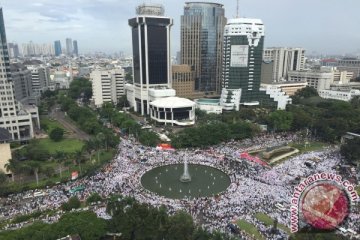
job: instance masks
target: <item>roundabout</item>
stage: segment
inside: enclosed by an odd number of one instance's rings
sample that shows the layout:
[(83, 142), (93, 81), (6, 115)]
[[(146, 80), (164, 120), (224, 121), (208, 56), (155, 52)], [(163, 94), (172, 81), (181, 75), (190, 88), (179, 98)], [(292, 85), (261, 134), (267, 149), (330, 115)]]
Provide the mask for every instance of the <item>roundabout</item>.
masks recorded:
[[(223, 192), (228, 188), (231, 182), (230, 177), (224, 172), (213, 167), (196, 164), (186, 164), (185, 166), (182, 164), (172, 164), (170, 165), (166, 165), (154, 168), (146, 172), (141, 176), (141, 185), (149, 191), (164, 197), (174, 199), (191, 199), (199, 197), (209, 197), (214, 196)], [(187, 168), (188, 174), (191, 176), (189, 181), (183, 181), (184, 168)]]

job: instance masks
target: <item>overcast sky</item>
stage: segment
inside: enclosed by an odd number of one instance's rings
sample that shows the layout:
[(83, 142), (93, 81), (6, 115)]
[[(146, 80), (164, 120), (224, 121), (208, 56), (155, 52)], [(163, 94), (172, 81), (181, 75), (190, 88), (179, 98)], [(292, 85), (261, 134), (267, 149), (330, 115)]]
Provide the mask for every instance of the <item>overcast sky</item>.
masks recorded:
[[(112, 52), (119, 51), (131, 53), (131, 41), (130, 28), (127, 20), (135, 16), (135, 7), (145, 1), (137, 0), (0, 0), (0, 4), (3, 8), (8, 42), (24, 43), (31, 40), (37, 43), (51, 43), (55, 40), (61, 40), (63, 45), (67, 37), (78, 40), (79, 51), (83, 53), (94, 51)], [(245, 17), (262, 19), (266, 28), (265, 46), (277, 46), (302, 47), (306, 48), (308, 53), (326, 53), (333, 54), (360, 53), (360, 0), (239, 0), (240, 16)], [(160, 3), (164, 4), (166, 15), (174, 18), (174, 25), (172, 29), (172, 55), (176, 55), (176, 51), (180, 50), (180, 16), (183, 12), (184, 0), (147, 0), (144, 2)], [(226, 18), (233, 18), (236, 14), (236, 0), (225, 0), (221, 1), (212, 1), (224, 4)]]

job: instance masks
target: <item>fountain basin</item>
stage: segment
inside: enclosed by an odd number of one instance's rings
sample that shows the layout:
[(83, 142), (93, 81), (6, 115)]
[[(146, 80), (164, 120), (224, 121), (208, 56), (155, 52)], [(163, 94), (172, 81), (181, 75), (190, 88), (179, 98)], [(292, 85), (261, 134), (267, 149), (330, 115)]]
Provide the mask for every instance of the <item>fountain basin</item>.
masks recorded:
[(198, 197), (210, 197), (225, 191), (231, 183), (229, 176), (224, 172), (213, 167), (196, 164), (188, 164), (188, 170), (191, 177), (191, 181), (182, 181), (180, 179), (183, 174), (183, 164), (174, 164), (157, 167), (152, 169), (141, 176), (141, 183), (144, 188), (159, 195), (169, 198), (176, 199), (181, 199), (188, 198), (192, 199)]

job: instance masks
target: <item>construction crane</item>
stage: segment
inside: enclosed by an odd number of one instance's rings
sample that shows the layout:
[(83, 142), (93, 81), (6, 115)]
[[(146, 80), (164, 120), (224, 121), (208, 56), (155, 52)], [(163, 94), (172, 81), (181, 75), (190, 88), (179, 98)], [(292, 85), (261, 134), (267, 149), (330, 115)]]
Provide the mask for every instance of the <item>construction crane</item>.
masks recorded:
[(239, 18), (239, 0), (237, 0), (237, 4), (236, 13), (236, 18)]

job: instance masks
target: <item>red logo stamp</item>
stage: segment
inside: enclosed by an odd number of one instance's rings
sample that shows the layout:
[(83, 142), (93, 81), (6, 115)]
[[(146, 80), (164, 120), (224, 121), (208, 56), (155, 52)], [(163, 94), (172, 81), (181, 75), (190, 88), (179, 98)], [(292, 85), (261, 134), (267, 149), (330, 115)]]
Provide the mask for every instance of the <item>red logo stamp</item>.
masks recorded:
[(345, 191), (332, 183), (325, 182), (316, 184), (308, 188), (304, 193), (301, 201), (299, 206), (303, 215), (305, 221), (309, 224), (318, 229), (329, 230), (333, 229), (342, 223), (349, 213), (350, 206), (350, 202)]

